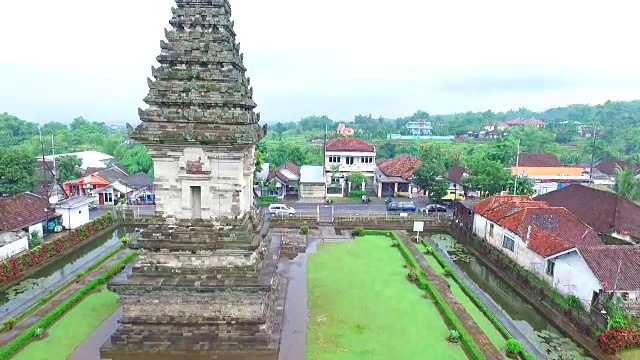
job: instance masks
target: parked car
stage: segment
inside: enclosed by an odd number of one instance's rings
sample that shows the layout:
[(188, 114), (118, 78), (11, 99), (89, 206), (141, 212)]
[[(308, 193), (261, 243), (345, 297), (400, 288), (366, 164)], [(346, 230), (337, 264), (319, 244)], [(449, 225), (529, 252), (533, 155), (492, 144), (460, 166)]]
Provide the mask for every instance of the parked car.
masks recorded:
[(400, 211), (400, 207), (398, 202), (393, 202), (393, 201), (387, 203), (387, 211), (390, 212), (396, 211)]
[(411, 202), (391, 202), (387, 204), (387, 211), (392, 212), (416, 212), (417, 209), (415, 203)]
[(269, 213), (270, 213), (274, 215), (288, 215), (290, 216), (295, 214), (295, 209), (284, 204), (270, 204), (268, 208)]
[(447, 207), (437, 204), (430, 204), (421, 210), (421, 212), (425, 212), (429, 213), (434, 212), (447, 212)]

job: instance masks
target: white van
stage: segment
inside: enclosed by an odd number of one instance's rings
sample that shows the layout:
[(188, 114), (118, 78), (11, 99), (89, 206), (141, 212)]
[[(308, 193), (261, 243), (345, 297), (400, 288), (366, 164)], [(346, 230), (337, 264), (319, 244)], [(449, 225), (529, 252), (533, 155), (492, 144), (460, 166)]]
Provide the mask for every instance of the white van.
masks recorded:
[(284, 204), (270, 204), (268, 208), (269, 213), (270, 213), (274, 215), (288, 215), (290, 216), (295, 214), (295, 209)]

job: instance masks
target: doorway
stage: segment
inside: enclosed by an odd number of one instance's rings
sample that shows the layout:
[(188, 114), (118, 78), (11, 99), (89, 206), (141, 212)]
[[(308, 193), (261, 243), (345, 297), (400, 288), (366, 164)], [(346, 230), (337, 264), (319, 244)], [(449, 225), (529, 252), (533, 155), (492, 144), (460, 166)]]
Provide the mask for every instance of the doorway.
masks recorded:
[(191, 217), (194, 219), (200, 219), (201, 217), (201, 187), (199, 186), (192, 186), (190, 187), (191, 197), (190, 195), (191, 201)]

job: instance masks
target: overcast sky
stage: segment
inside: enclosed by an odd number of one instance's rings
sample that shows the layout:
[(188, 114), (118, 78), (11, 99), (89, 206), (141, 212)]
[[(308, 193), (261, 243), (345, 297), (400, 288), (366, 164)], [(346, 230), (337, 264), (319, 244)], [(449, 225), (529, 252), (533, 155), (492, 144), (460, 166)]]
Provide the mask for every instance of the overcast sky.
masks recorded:
[[(574, 103), (601, 103), (607, 100), (628, 100), (640, 98), (640, 54), (637, 37), (640, 33), (639, 4), (629, 1), (585, 1), (429, 0), (230, 0), (236, 29), (263, 121), (289, 121), (313, 114), (326, 114), (336, 120), (349, 120), (359, 113), (390, 117), (406, 116), (419, 109), (435, 114), (467, 111), (496, 110), (525, 107), (537, 110)], [(172, 0), (27, 0), (21, 1), (3, 1), (0, 25), (0, 109), (32, 121), (70, 121), (75, 115), (106, 122), (137, 122), (137, 110), (147, 92), (146, 80), (160, 50), (159, 45), (171, 15)]]

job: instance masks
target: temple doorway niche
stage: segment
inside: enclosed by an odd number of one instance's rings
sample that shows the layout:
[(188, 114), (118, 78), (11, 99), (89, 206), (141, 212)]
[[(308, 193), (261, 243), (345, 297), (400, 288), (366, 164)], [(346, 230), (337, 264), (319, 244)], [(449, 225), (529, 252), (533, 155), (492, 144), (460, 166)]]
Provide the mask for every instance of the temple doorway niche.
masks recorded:
[(190, 187), (191, 209), (191, 214), (193, 219), (200, 219), (202, 218), (201, 211), (201, 187), (199, 186), (192, 186)]

